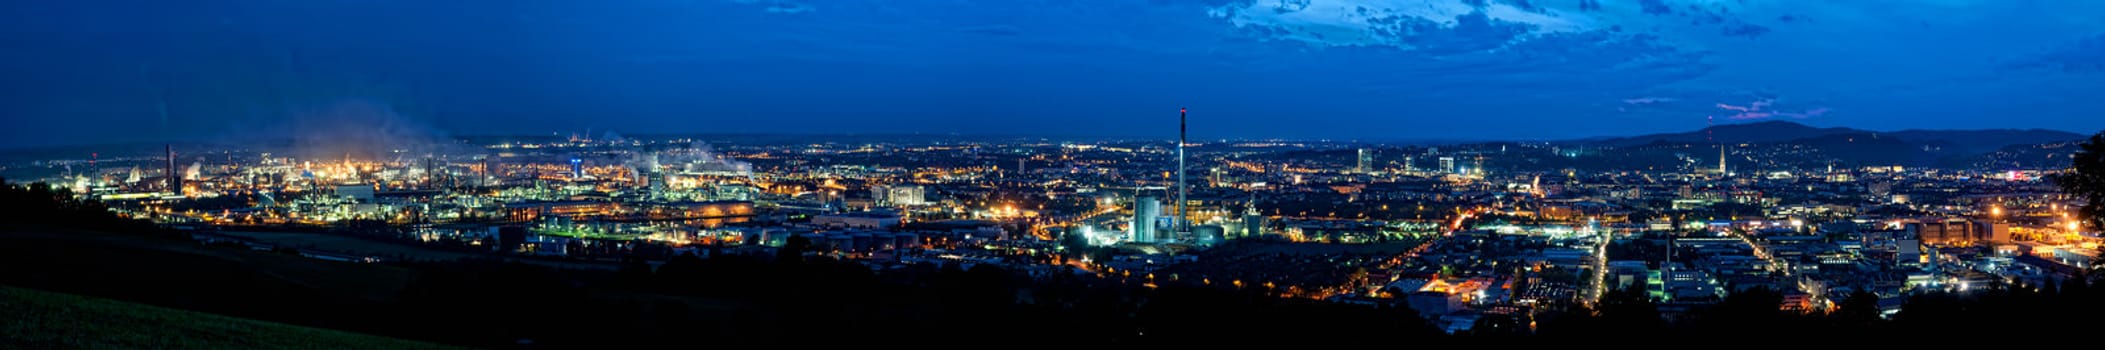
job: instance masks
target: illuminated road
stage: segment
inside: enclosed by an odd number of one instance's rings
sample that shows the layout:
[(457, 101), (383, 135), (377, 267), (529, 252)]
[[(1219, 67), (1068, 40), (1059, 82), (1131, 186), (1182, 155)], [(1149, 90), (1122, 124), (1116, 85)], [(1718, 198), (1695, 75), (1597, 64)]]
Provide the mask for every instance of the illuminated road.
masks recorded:
[(1723, 232), (1740, 240), (1752, 248), (1756, 257), (1770, 263), (1772, 272), (1780, 272), (1783, 279), (1787, 281), (1801, 292), (1811, 296), (1811, 303), (1823, 307), (1831, 305), (1821, 292), (1793, 278), (1794, 269), (1788, 268), (1781, 260), (1774, 257), (1765, 246), (1756, 242), (1743, 230), (1727, 228)]
[(1591, 285), (1588, 289), (1588, 294), (1583, 301), (1589, 305), (1597, 305), (1600, 298), (1606, 292), (1606, 276), (1608, 260), (1606, 253), (1613, 240), (1612, 234), (1606, 233), (1596, 233), (1596, 243), (1594, 257), (1593, 275), (1591, 279)]
[(1418, 245), (1383, 261), (1375, 270), (1389, 271), (1393, 275), (1401, 275), (1404, 264), (1446, 239), (1451, 238), (1455, 232), (1459, 231), (1467, 220), (1469, 220), (1487, 209), (1479, 207), (1466, 211), (1458, 212), (1456, 216), (1450, 223), (1445, 231), (1438, 235), (1430, 238)]
[(1071, 228), (1079, 224), (1095, 221), (1102, 219), (1107, 215), (1111, 215), (1116, 213), (1121, 209), (1116, 206), (1111, 206), (1099, 205), (1097, 210), (1088, 214), (1076, 215), (1073, 219), (1053, 221), (1047, 222), (1041, 225), (1037, 225), (1033, 230), (1032, 235), (1042, 240), (1054, 240), (1050, 235), (1049, 228), (1056, 227), (1068, 227), (1072, 233)]

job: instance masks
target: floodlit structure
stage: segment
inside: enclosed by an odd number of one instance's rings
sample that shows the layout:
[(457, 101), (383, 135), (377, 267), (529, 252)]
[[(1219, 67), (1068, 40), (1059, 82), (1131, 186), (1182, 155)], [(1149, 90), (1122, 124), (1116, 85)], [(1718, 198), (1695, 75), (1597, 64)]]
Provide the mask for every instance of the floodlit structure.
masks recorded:
[(872, 187), (872, 198), (879, 206), (919, 206), (928, 204), (926, 200), (926, 191), (923, 186), (912, 184), (899, 184)]
[(1372, 173), (1373, 163), (1373, 153), (1364, 148), (1359, 148), (1357, 152), (1355, 171), (1361, 173)]
[(1159, 198), (1149, 195), (1145, 195), (1135, 198), (1133, 205), (1133, 221), (1130, 229), (1129, 242), (1149, 243), (1155, 242), (1158, 238), (1156, 232), (1156, 223), (1160, 210)]

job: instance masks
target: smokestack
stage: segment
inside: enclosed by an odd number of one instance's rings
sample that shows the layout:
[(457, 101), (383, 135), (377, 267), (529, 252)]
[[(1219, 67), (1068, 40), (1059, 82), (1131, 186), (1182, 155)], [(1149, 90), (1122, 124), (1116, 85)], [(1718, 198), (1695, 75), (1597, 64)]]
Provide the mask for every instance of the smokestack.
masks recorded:
[(182, 195), (182, 173), (177, 169), (176, 162), (176, 155), (172, 148), (172, 144), (164, 144), (164, 148), (166, 155), (166, 174), (168, 178), (168, 187), (171, 192), (178, 195)]
[(1173, 229), (1180, 235), (1189, 233), (1187, 199), (1185, 152), (1186, 137), (1188, 132), (1188, 119), (1187, 115), (1188, 109), (1180, 107), (1180, 125), (1179, 142), (1177, 146), (1177, 206), (1178, 214)]

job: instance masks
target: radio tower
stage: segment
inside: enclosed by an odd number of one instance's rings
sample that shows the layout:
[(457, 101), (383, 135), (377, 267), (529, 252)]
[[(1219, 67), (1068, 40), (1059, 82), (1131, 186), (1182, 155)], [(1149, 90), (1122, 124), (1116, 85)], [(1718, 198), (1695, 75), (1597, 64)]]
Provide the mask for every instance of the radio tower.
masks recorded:
[(1187, 116), (1188, 109), (1180, 107), (1180, 125), (1179, 142), (1177, 146), (1177, 205), (1178, 215), (1173, 227), (1177, 234), (1181, 236), (1189, 233), (1188, 218), (1185, 156), (1186, 135), (1188, 131)]

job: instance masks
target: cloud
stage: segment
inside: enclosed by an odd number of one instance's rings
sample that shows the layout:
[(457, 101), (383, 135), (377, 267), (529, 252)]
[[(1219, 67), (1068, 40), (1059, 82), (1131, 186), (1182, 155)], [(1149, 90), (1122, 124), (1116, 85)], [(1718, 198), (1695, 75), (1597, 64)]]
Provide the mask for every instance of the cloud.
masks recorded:
[(1768, 27), (1751, 24), (1742, 23), (1738, 24), (1726, 26), (1722, 31), (1723, 35), (1741, 37), (1758, 37), (1771, 31)]
[(2071, 44), (2044, 53), (2022, 58), (2010, 64), (2006, 65), (2006, 69), (2022, 70), (2037, 69), (2070, 73), (2105, 73), (2105, 34), (2081, 40)]
[[(1249, 0), (1211, 8), (1208, 14), (1269, 40), (1291, 40), (1327, 46), (1389, 46), (1408, 49), (1427, 48), (1413, 39), (1469, 30), (1475, 21), (1488, 22), (1494, 27), (1520, 28), (1517, 34), (1496, 38), (1491, 47), (1566, 33), (1609, 32), (1631, 35), (1671, 36), (1678, 41), (1723, 37), (1752, 38), (1763, 36), (1775, 30), (1774, 26), (1798, 20), (1786, 5), (1714, 0), (1534, 1), (1512, 0)], [(1699, 32), (1715, 33), (1708, 38), (1690, 36)], [(1842, 6), (1817, 4), (1790, 6), (1809, 7)]]
[(1803, 119), (1821, 116), (1826, 114), (1832, 109), (1825, 107), (1820, 107), (1799, 111), (1780, 111), (1769, 109), (1777, 101), (1774, 99), (1760, 99), (1744, 105), (1735, 105), (1723, 103), (1715, 104), (1720, 109), (1737, 113), (1725, 117), (1730, 120), (1759, 120), (1775, 118)]
[(1661, 0), (1638, 0), (1637, 2), (1644, 14), (1659, 15), (1671, 14), (1673, 12), (1672, 8)]
[[(1301, 41), (1331, 46), (1387, 46), (1416, 49), (1428, 44), (1412, 40), (1461, 33), (1493, 34), (1491, 47), (1528, 36), (1589, 31), (1598, 28), (1587, 17), (1552, 8), (1541, 7), (1525, 2), (1518, 3), (1457, 0), (1421, 1), (1342, 0), (1299, 0), (1273, 2), (1257, 1), (1221, 6), (1209, 10), (1209, 16), (1228, 20), (1236, 26), (1271, 39)], [(1484, 29), (1506, 33), (1483, 33)]]
[(975, 26), (959, 28), (956, 31), (964, 33), (981, 34), (997, 36), (1017, 36), (1022, 34), (1022, 29), (1012, 25), (984, 25), (982, 26)]
[(1751, 102), (1747, 105), (1743, 106), (1732, 105), (1724, 103), (1717, 103), (1716, 106), (1721, 109), (1742, 112), (1752, 112), (1759, 111), (1773, 103), (1774, 99), (1764, 99)]
[(764, 11), (771, 13), (786, 14), (794, 14), (815, 11), (815, 8), (802, 4), (771, 4)]
[(744, 5), (752, 5), (763, 6), (763, 12), (777, 14), (796, 14), (816, 11), (815, 7), (806, 4), (783, 0), (728, 0), (732, 3)]
[(301, 156), (385, 160), (400, 157), (461, 151), (459, 144), (452, 142), (448, 133), (429, 124), (429, 120), (398, 112), (395, 105), (385, 101), (369, 99), (341, 99), (292, 109), (268, 122), (223, 138), (250, 141), (278, 141), (271, 138), (286, 138), (290, 143), (291, 153)]
[(1622, 100), (1623, 103), (1627, 105), (1648, 105), (1662, 103), (1673, 102), (1677, 100), (1676, 98), (1666, 97), (1639, 97), (1637, 98), (1631, 98)]

